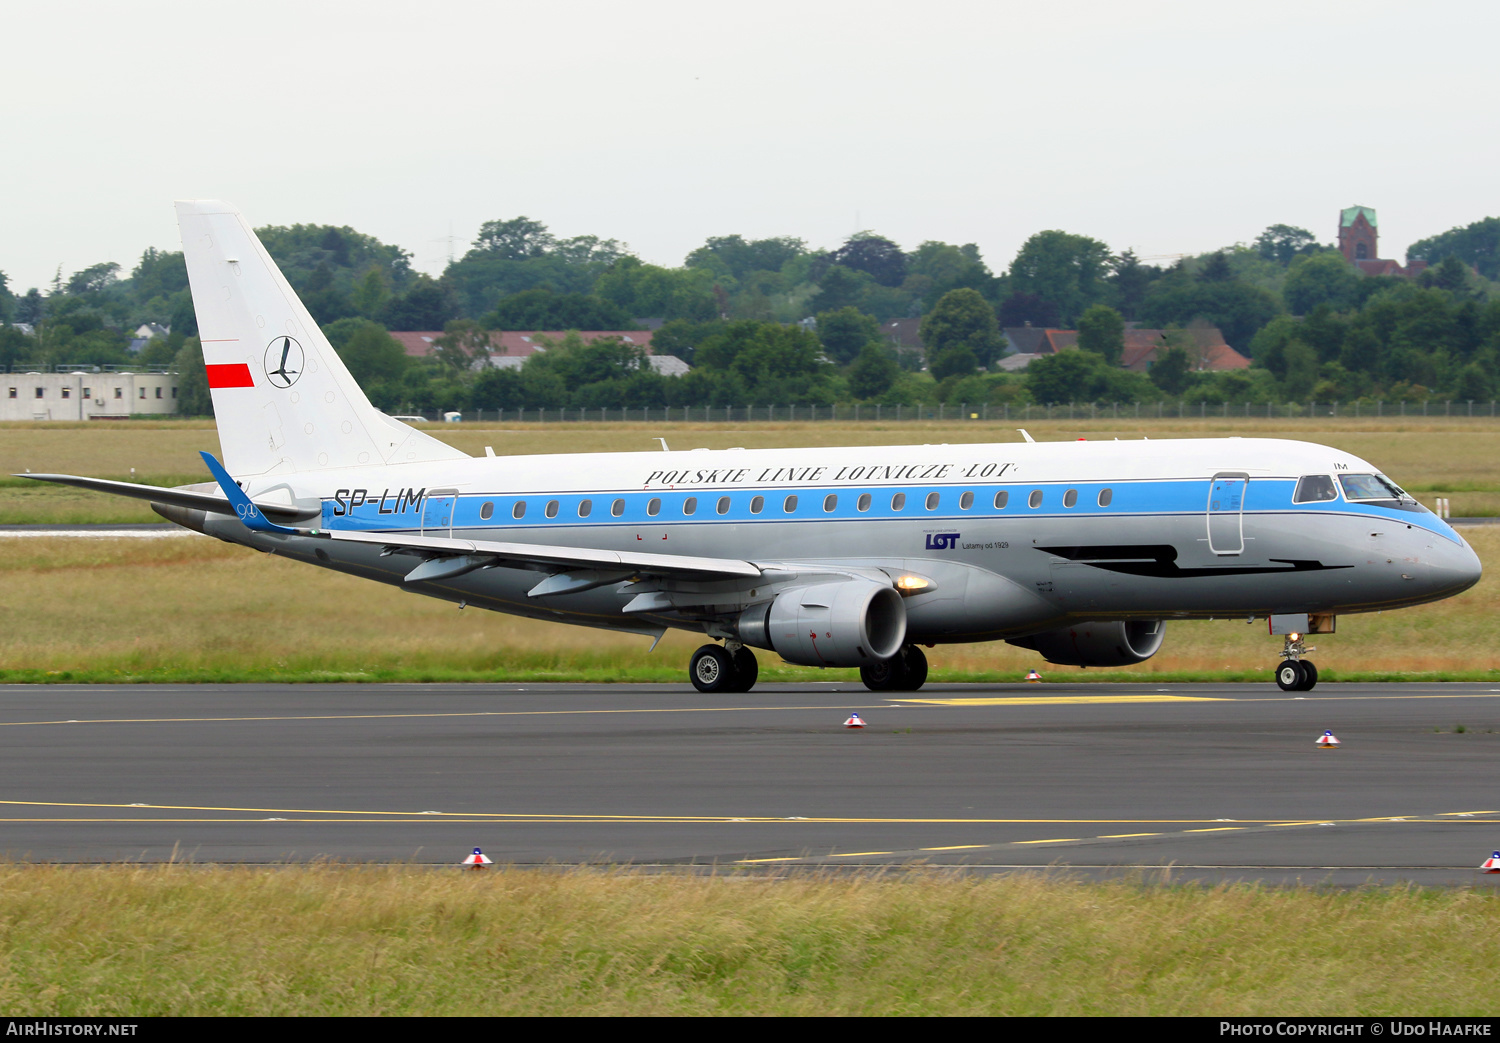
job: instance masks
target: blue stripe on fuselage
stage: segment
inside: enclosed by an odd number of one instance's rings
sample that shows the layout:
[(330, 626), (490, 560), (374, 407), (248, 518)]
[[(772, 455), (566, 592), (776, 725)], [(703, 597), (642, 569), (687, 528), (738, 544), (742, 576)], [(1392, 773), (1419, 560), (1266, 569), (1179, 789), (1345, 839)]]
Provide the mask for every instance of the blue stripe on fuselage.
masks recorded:
[[(570, 492), (563, 494), (463, 494), (453, 497), (452, 528), (470, 531), (490, 529), (498, 535), (508, 530), (556, 525), (581, 526), (630, 526), (679, 524), (899, 520), (955, 525), (974, 518), (1130, 516), (1205, 514), (1211, 482), (1207, 478), (1116, 482), (944, 485), (741, 488), (730, 491), (692, 490)], [(1255, 478), (1248, 483), (1244, 510), (1247, 514), (1296, 511), (1365, 516), (1422, 527), (1462, 545), (1454, 530), (1433, 514), (1337, 500), (1317, 503), (1291, 504), (1296, 480)], [(334, 501), (324, 500), (323, 527), (371, 531), (415, 531), (423, 528), (423, 513), (432, 511), (434, 497), (415, 499), (389, 494), (334, 516)], [(1009, 496), (1005, 508), (994, 507), (995, 494), (1003, 491)], [(972, 506), (967, 511), (958, 506), (965, 492), (973, 492)], [(1039, 489), (1043, 495), (1039, 507), (1029, 507), (1029, 496)], [(860, 512), (857, 504), (864, 493), (871, 496), (870, 509)], [(784, 507), (787, 496), (797, 496), (796, 509), (789, 514)], [(934, 492), (940, 497), (936, 508), (928, 510), (925, 499)], [(579, 517), (578, 508), (587, 499), (592, 505), (588, 517)], [(751, 503), (759, 495), (764, 501), (761, 512), (751, 514)], [(721, 515), (717, 509), (720, 497), (729, 497), (729, 509)], [(559, 505), (554, 518), (546, 517), (546, 507), (554, 500)], [(897, 493), (907, 497), (901, 510), (891, 507)], [(1063, 506), (1069, 490), (1078, 493), (1073, 507)], [(693, 515), (682, 513), (689, 498), (697, 501)], [(1109, 506), (1098, 505), (1103, 490), (1112, 492)], [(611, 513), (615, 500), (623, 500), (623, 512), (617, 516)], [(480, 518), (483, 504), (492, 504), (491, 518)], [(833, 510), (824, 510), (826, 496), (837, 497)], [(647, 514), (651, 500), (660, 500), (657, 514)], [(522, 517), (514, 517), (516, 503), (526, 504)], [(431, 527), (449, 529), (430, 516)]]

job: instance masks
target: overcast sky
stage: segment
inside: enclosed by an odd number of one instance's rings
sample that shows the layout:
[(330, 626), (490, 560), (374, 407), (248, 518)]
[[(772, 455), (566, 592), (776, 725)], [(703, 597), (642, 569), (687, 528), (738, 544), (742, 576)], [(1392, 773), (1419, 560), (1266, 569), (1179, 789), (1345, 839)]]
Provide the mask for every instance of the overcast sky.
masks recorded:
[(482, 221), (527, 214), (562, 236), (592, 233), (625, 241), (646, 261), (675, 266), (709, 235), (799, 236), (815, 247), (835, 247), (855, 229), (874, 229), (909, 249), (926, 239), (978, 243), (993, 270), (1002, 272), (1030, 233), (1056, 227), (1149, 255), (1196, 253), (1252, 238), (1269, 223), (1297, 224), (1332, 242), (1339, 208), (1359, 203), (1379, 210), (1382, 256), (1401, 258), (1409, 241), (1500, 213), (1495, 55), (1500, 6), (1493, 3), (1145, 2), (824, 2), (444, 2), (70, 3), (7, 5), (0, 76), (0, 266), (18, 291), (103, 260), (131, 268), (146, 246), (179, 250), (172, 199), (214, 197), (236, 203), (254, 224), (345, 223), (412, 252), (419, 268), (437, 273), (446, 261), (450, 227), (461, 255)]

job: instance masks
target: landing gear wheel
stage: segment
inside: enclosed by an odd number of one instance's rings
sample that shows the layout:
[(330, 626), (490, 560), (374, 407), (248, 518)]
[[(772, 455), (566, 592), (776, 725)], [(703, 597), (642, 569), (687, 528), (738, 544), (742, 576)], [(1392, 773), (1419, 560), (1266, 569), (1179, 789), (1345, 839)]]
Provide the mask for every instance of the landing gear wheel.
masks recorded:
[(868, 689), (874, 691), (902, 690), (904, 675), (902, 658), (899, 654), (887, 660), (882, 660), (870, 666), (860, 667), (861, 680)]
[(917, 646), (906, 646), (891, 658), (860, 669), (861, 678), (866, 687), (873, 691), (915, 691), (925, 683), (928, 671), (927, 659)]
[(1284, 660), (1278, 667), (1275, 674), (1276, 683), (1282, 691), (1296, 691), (1305, 690), (1303, 686), (1307, 677), (1303, 662), (1295, 660)]
[(1309, 691), (1314, 688), (1318, 680), (1318, 672), (1316, 667), (1312, 661), (1308, 660), (1301, 660), (1300, 663), (1303, 673), (1303, 680), (1298, 690), (1303, 691)]
[(928, 675), (928, 662), (924, 653), (915, 644), (907, 647), (903, 650), (906, 663), (906, 675), (903, 690), (912, 691), (918, 690), (924, 685)]
[(732, 663), (735, 676), (734, 684), (727, 690), (741, 693), (750, 691), (758, 678), (758, 662), (753, 653), (747, 648), (741, 647), (732, 654)]
[(697, 690), (705, 693), (728, 692), (736, 690), (734, 685), (739, 675), (735, 670), (730, 654), (719, 646), (710, 644), (700, 647), (692, 656), (689, 669), (690, 679)]

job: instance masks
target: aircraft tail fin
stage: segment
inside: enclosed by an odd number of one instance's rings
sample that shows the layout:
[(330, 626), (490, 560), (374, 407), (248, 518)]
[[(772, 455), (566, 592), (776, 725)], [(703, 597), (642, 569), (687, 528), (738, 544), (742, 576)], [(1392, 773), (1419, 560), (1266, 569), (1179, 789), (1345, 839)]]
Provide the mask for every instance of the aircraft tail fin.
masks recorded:
[(198, 200), (175, 203), (225, 465), (229, 472), (241, 475), (296, 473), (338, 467), (461, 459), (467, 455), (374, 409), (240, 212), (220, 201)]

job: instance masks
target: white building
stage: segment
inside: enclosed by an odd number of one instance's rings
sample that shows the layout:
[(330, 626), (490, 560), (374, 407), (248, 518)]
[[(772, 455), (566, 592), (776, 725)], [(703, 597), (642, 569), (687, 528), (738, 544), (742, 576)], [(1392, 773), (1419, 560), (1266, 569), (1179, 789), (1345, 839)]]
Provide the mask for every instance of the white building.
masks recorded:
[(178, 375), (171, 373), (98, 373), (76, 371), (69, 373), (44, 373), (38, 372), (1, 374), (0, 420), (56, 420), (121, 419), (134, 415), (153, 414), (175, 414), (178, 410)]

